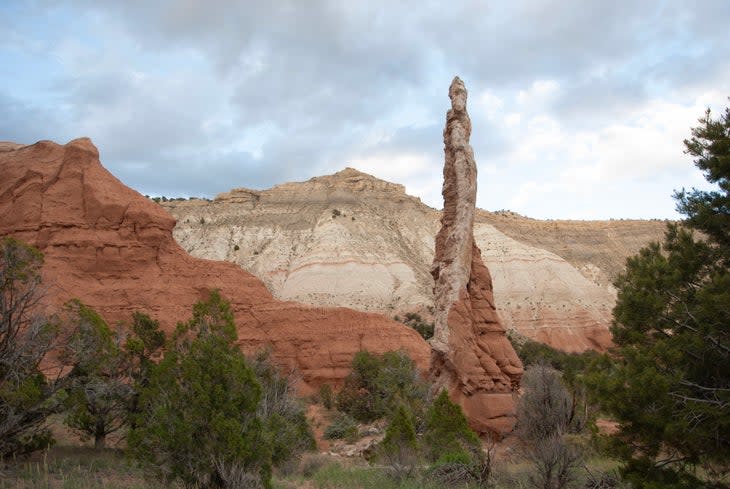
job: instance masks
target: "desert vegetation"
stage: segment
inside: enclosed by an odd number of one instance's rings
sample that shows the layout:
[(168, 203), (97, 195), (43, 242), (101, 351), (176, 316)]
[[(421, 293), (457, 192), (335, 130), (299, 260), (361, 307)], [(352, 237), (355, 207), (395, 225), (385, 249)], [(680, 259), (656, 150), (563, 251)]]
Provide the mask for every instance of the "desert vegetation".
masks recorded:
[(407, 312), (402, 318), (396, 315), (393, 319), (415, 329), (425, 340), (429, 340), (434, 334), (434, 322), (426, 322), (420, 314), (413, 312)]
[[(77, 299), (68, 302), (61, 311), (41, 314), (42, 286), (39, 272), (43, 257), (36, 249), (8, 237), (0, 243), (2, 289), (0, 342), (3, 346), (0, 385), (1, 442), (3, 464), (27, 453), (48, 450), (54, 442), (49, 429), (52, 419), (60, 420), (82, 440), (93, 439), (96, 450), (103, 451), (108, 436), (118, 433), (126, 446), (126, 455), (141, 472), (162, 483), (211, 488), (271, 486), (272, 467), (280, 466), (314, 447), (314, 439), (305, 417), (302, 403), (295, 397), (289, 378), (280, 374), (265, 351), (248, 360), (236, 346), (236, 330), (228, 302), (214, 290), (208, 299), (194, 305), (191, 320), (179, 324), (170, 338), (166, 338), (158, 323), (142, 313), (134, 313), (131, 324), (113, 332), (100, 315)], [(54, 361), (46, 366), (43, 362), (52, 350)]]

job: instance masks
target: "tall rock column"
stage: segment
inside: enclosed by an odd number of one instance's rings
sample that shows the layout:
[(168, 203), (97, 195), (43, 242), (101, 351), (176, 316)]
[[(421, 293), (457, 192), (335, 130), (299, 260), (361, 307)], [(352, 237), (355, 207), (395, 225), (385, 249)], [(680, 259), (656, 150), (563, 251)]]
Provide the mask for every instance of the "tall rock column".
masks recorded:
[(435, 332), (431, 341), (432, 349), (431, 375), (437, 387), (447, 389), (453, 401), (461, 405), (473, 429), (479, 432), (502, 435), (512, 430), (515, 422), (515, 394), (524, 369), (507, 337), (495, 308), (491, 275), (481, 259), (481, 253), (474, 240), (473, 229), (476, 202), (477, 176), (476, 164), (470, 144), (471, 124), (466, 108), (467, 92), (462, 81), (455, 76), (449, 90), (452, 107), (447, 113), (444, 133), (445, 157), (443, 190), (444, 206), (441, 222), (442, 226), (436, 238), (435, 257), (431, 272), (435, 281)]

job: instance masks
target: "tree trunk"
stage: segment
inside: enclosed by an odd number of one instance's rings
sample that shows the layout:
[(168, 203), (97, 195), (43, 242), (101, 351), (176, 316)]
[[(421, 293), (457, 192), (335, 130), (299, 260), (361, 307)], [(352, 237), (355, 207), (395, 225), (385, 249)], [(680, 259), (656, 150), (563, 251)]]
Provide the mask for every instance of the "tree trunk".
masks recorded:
[(100, 450), (105, 449), (105, 442), (106, 432), (103, 420), (97, 420), (95, 428), (95, 449)]

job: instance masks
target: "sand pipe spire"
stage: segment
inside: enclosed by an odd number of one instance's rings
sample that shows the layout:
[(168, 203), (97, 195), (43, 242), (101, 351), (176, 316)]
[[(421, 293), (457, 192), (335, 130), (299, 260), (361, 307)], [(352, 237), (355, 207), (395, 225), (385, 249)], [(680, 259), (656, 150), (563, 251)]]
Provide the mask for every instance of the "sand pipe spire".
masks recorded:
[(434, 262), (431, 271), (435, 281), (435, 330), (432, 345), (431, 375), (437, 386), (448, 390), (453, 400), (461, 405), (472, 427), (481, 433), (505, 434), (513, 428), (515, 420), (515, 395), (523, 370), (522, 365), (508, 339), (495, 308), (491, 276), (482, 260), (480, 251), (474, 242), (473, 227), (476, 208), (477, 170), (470, 142), (471, 124), (467, 110), (467, 91), (460, 77), (455, 77), (449, 89), (451, 108), (447, 113), (443, 135), (445, 156), (443, 189), (444, 205), (440, 230), (436, 237)]

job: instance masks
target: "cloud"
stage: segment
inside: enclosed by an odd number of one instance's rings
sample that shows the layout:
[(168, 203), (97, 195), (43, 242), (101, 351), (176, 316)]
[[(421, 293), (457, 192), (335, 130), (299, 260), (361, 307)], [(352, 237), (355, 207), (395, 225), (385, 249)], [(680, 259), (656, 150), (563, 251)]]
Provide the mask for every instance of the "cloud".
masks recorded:
[[(671, 198), (672, 191), (684, 185), (691, 186), (703, 183), (684, 151), (683, 140), (689, 136), (688, 122), (702, 113), (707, 101), (721, 99), (719, 92), (706, 92), (687, 105), (655, 99), (626, 111), (621, 119), (576, 131), (549, 113), (541, 110), (542, 105), (524, 104), (525, 112), (519, 114), (520, 123), (515, 129), (509, 151), (498, 159), (504, 166), (524, 167), (529, 177), (515, 185), (516, 191), (509, 195), (504, 191), (502, 198), (510, 207), (533, 217), (548, 217), (560, 215), (559, 205), (568, 209), (562, 217), (611, 217), (611, 212), (619, 212), (623, 215), (646, 218), (671, 215), (675, 206)], [(498, 165), (497, 159), (488, 157), (486, 161)], [(516, 105), (525, 97), (518, 92)], [(508, 119), (515, 114), (503, 114)], [(596, 209), (602, 209), (600, 214), (596, 215)], [(479, 205), (486, 205), (482, 198)]]
[[(403, 184), (433, 206), (441, 205), (442, 128), (448, 103), (447, 89), (453, 75), (460, 74), (470, 91), (473, 143), (480, 170), (480, 205), (491, 208), (514, 206), (523, 214), (570, 217), (575, 212), (577, 195), (592, 194), (580, 202), (580, 211), (588, 216), (620, 211), (606, 203), (618, 192), (632, 204), (620, 212), (658, 212), (671, 216), (673, 205), (649, 206), (645, 199), (662, 199), (684, 180), (695, 179), (681, 153), (681, 142), (705, 104), (723, 103), (730, 90), (730, 51), (725, 20), (730, 16), (730, 4), (725, 0), (699, 0), (690, 5), (680, 0), (634, 2), (629, 4), (576, 0), (520, 0), (502, 4), (465, 0), (447, 5), (431, 0), (396, 2), (338, 2), (329, 0), (259, 2), (183, 0), (76, 1), (62, 4), (10, 1), (0, 4), (0, 30), (6, 43), (0, 49), (0, 105), (6, 120), (0, 123), (0, 139), (29, 138), (67, 140), (80, 135), (92, 136), (106, 165), (126, 183), (150, 193), (173, 195), (212, 195), (238, 185), (259, 188), (336, 171), (350, 164)], [(635, 181), (652, 188), (644, 200), (624, 193)]]

